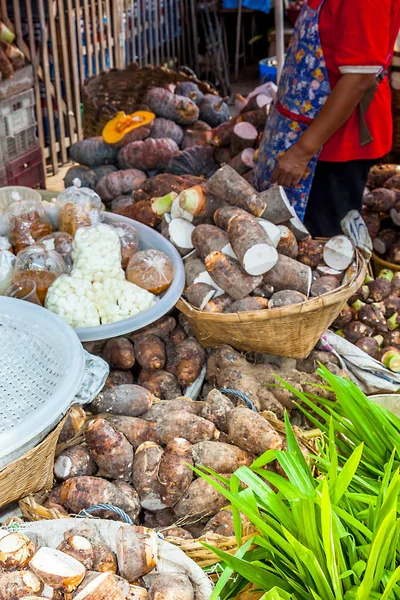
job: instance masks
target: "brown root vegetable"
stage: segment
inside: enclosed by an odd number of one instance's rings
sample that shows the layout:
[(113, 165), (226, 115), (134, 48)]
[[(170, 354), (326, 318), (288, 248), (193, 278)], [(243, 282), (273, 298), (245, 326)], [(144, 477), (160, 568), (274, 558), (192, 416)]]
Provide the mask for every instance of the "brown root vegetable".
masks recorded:
[(361, 307), (358, 312), (358, 320), (363, 323), (380, 333), (386, 333), (388, 330), (385, 316), (381, 309), (377, 306), (368, 304)]
[(117, 557), (120, 575), (132, 583), (136, 581), (154, 569), (157, 563), (157, 534), (152, 530), (142, 527), (133, 527), (121, 526), (117, 534)]
[(262, 282), (262, 276), (250, 276), (235, 260), (221, 252), (213, 252), (206, 257), (205, 265), (208, 272), (217, 285), (230, 295), (234, 300), (238, 300), (248, 295)]
[(215, 441), (204, 441), (193, 445), (192, 452), (194, 465), (198, 467), (203, 466), (211, 469), (219, 473), (232, 473), (242, 466), (249, 466), (252, 462), (252, 456), (247, 452), (233, 445)]
[(148, 412), (142, 415), (143, 419), (151, 421), (162, 421), (169, 412), (187, 412), (194, 415), (200, 415), (203, 403), (198, 401), (194, 401), (187, 397), (182, 396), (174, 399), (154, 404)]
[(394, 229), (385, 229), (380, 231), (373, 241), (373, 246), (375, 251), (379, 254), (386, 254), (391, 246), (396, 242), (398, 235)]
[[(135, 351), (137, 362), (143, 369), (154, 370), (162, 369), (165, 365), (166, 359), (164, 342), (161, 339), (154, 335), (148, 335), (139, 339), (135, 344)], [(137, 416), (136, 414), (131, 416)]]
[(196, 257), (196, 258), (189, 259), (185, 260), (184, 264), (185, 272), (185, 278), (186, 286), (188, 287), (194, 283), (198, 283), (197, 279), (205, 270), (205, 264), (201, 259)]
[(227, 397), (217, 390), (215, 389), (209, 392), (201, 410), (200, 416), (214, 423), (217, 429), (226, 433), (228, 430), (228, 416), (230, 412), (234, 407), (233, 403)]
[(399, 165), (389, 164), (379, 164), (372, 167), (369, 173), (368, 178), (367, 187), (371, 189), (379, 188), (387, 182), (390, 178), (400, 174), (400, 169)]
[(33, 556), (36, 550), (34, 543), (26, 536), (20, 533), (10, 533), (0, 539), (0, 569), (6, 571), (12, 571), (25, 569)]
[(218, 439), (218, 432), (215, 427), (214, 424), (199, 416), (185, 412), (171, 412), (165, 414), (163, 419), (157, 422), (156, 430), (159, 441), (164, 444), (167, 444), (175, 438), (182, 437), (192, 444), (207, 440)]
[[(256, 151), (252, 148), (247, 147), (236, 155), (230, 160), (225, 160), (220, 162), (221, 165), (229, 161), (229, 166), (235, 170), (238, 174), (242, 176), (247, 173), (254, 168), (255, 165), (254, 160)], [(216, 150), (226, 150), (217, 148), (214, 152), (214, 157), (216, 157)], [(229, 155), (229, 149), (228, 152)]]
[(146, 588), (136, 585), (132, 585), (131, 584), (129, 593), (127, 597), (126, 596), (126, 600), (146, 600), (148, 595), (148, 592)]
[(228, 234), (233, 250), (241, 265), (248, 274), (255, 276), (263, 275), (274, 267), (278, 260), (278, 255), (267, 233), (257, 220), (248, 215), (239, 215), (230, 221), (228, 229)]
[[(186, 492), (174, 508), (174, 512), (177, 518), (186, 517), (190, 517), (203, 518), (209, 515), (213, 515), (227, 505), (228, 501), (204, 479), (198, 478), (193, 481)], [(230, 479), (230, 474), (225, 474), (224, 477)]]
[(139, 384), (153, 394), (153, 395), (162, 400), (171, 400), (181, 395), (181, 388), (176, 377), (172, 374), (160, 369), (156, 371), (142, 370), (139, 375)]
[(286, 256), (292, 259), (297, 259), (299, 250), (297, 241), (295, 236), (291, 230), (287, 226), (283, 225), (279, 225), (281, 235), (277, 249), (278, 253)]
[(170, 342), (176, 345), (185, 339), (186, 339), (187, 336), (183, 328), (179, 325), (177, 325), (177, 326), (171, 334), (170, 333), (169, 340)]
[(218, 377), (223, 370), (227, 368), (233, 367), (243, 371), (246, 367), (247, 363), (244, 357), (230, 346), (226, 345), (221, 345), (211, 351), (208, 357), (207, 364), (207, 371), (206, 376), (208, 381), (214, 385), (218, 385)]
[(97, 467), (86, 446), (79, 444), (65, 449), (56, 459), (54, 463), (54, 473), (56, 478), (63, 481), (71, 477), (82, 476), (90, 476), (95, 474)]
[(43, 583), (36, 575), (29, 570), (19, 570), (21, 571), (9, 572), (4, 572), (0, 573), (0, 600), (17, 600), (26, 596), (40, 594), (43, 588)]
[(142, 507), (149, 510), (161, 510), (167, 507), (162, 502), (158, 477), (159, 463), (164, 452), (162, 447), (153, 442), (145, 442), (138, 447), (135, 454), (135, 459), (133, 469), (132, 479), (134, 487), (139, 495)]
[(396, 347), (400, 350), (400, 329), (396, 329), (395, 331), (390, 331), (389, 333), (385, 335), (383, 345), (386, 347), (390, 346), (392, 347)]
[(193, 539), (193, 535), (187, 530), (181, 527), (173, 526), (162, 530), (162, 535), (163, 533), (164, 538), (176, 538), (189, 540), (187, 539)]
[(213, 299), (207, 303), (204, 309), (207, 312), (217, 313), (224, 312), (233, 302), (232, 298), (231, 298), (226, 294), (225, 294)]
[(126, 511), (134, 510), (134, 503), (128, 501), (127, 497), (123, 494), (110, 482), (98, 477), (83, 476), (81, 477), (74, 477), (69, 479), (62, 484), (61, 491), (61, 502), (71, 513), (76, 514), (85, 509), (93, 505), (100, 504), (112, 504)]
[(109, 202), (115, 198), (126, 194), (130, 194), (134, 191), (140, 189), (147, 176), (144, 172), (137, 169), (129, 169), (125, 170), (121, 170), (109, 173), (100, 179), (96, 187), (96, 191), (104, 202)]
[(85, 433), (85, 439), (91, 454), (99, 467), (106, 473), (116, 479), (130, 480), (133, 462), (133, 448), (124, 435), (112, 427), (109, 422), (101, 418), (96, 418), (90, 422)]
[(121, 385), (133, 384), (134, 380), (133, 374), (130, 371), (112, 370), (109, 375), (107, 379), (103, 388), (103, 393), (108, 390)]
[(161, 218), (154, 212), (151, 198), (133, 203), (125, 204), (114, 210), (115, 213), (143, 223), (151, 227), (155, 227), (161, 223)]
[(176, 95), (164, 88), (154, 87), (149, 90), (146, 97), (146, 103), (153, 112), (159, 117), (171, 120), (180, 125), (190, 125), (199, 119), (199, 109), (195, 103), (187, 97)]
[(341, 283), (343, 279), (344, 273), (343, 271), (338, 271), (340, 270), (333, 269), (325, 265), (319, 265), (315, 270), (315, 272), (316, 276), (321, 277), (329, 276), (330, 277), (334, 277)]
[(185, 149), (172, 157), (166, 168), (168, 173), (176, 175), (188, 175), (208, 178), (212, 176), (218, 168), (218, 166), (214, 159), (213, 150), (210, 146), (199, 145), (198, 145)]
[(222, 510), (215, 515), (208, 521), (203, 530), (202, 535), (206, 536), (212, 533), (212, 534), (221, 535), (225, 537), (231, 537), (235, 535), (233, 518), (232, 511), (228, 510)]
[(203, 310), (207, 304), (214, 296), (216, 292), (215, 288), (205, 283), (195, 283), (188, 287), (185, 293), (187, 299), (190, 304), (199, 310)]
[(228, 202), (232, 205), (243, 209), (256, 216), (262, 216), (266, 208), (266, 201), (260, 197), (260, 196), (249, 183), (244, 180), (238, 173), (228, 165), (226, 165), (218, 170), (208, 181), (206, 185), (208, 191), (216, 197)]
[(299, 304), (307, 301), (307, 296), (297, 291), (291, 290), (283, 290), (274, 293), (269, 301), (269, 308), (277, 308), (289, 305), (295, 304)]
[(188, 576), (184, 574), (174, 573), (163, 573), (155, 576), (149, 589), (148, 592), (147, 600), (194, 600), (195, 596), (193, 587)]
[(167, 508), (162, 510), (152, 511), (144, 510), (143, 514), (144, 526), (155, 529), (162, 529), (166, 527), (175, 526), (176, 517), (172, 509)]
[(170, 335), (175, 328), (177, 324), (175, 319), (171, 316), (165, 316), (153, 323), (140, 330), (135, 332), (131, 335), (131, 339), (134, 343), (141, 337), (145, 335), (155, 335), (165, 341), (169, 338)]
[(378, 278), (367, 283), (369, 290), (369, 298), (374, 302), (380, 302), (384, 300), (391, 295), (392, 289), (391, 282), (386, 279)]
[(237, 156), (240, 152), (246, 148), (252, 148), (255, 144), (257, 140), (258, 136), (257, 130), (251, 123), (245, 122), (239, 122), (234, 125), (231, 138), (230, 145), (231, 156), (233, 157)]
[(354, 318), (354, 311), (351, 307), (346, 304), (342, 309), (341, 311), (332, 324), (332, 328), (335, 329), (341, 329), (351, 322)]
[(192, 232), (192, 243), (200, 258), (205, 259), (211, 252), (218, 251), (224, 252), (224, 251), (229, 244), (229, 238), (226, 232), (219, 228), (213, 225), (202, 224), (197, 226)]
[[(213, 153), (214, 159), (219, 166), (223, 166), (228, 163), (229, 163), (231, 159), (231, 155), (229, 147), (224, 147), (218, 146), (214, 148)], [(231, 167), (234, 168), (234, 166)]]
[(181, 192), (179, 196), (179, 204), (182, 209), (190, 214), (194, 216), (202, 216), (206, 214), (207, 208), (207, 200), (208, 194), (203, 186), (198, 185), (187, 189)]
[(214, 216), (214, 220), (218, 228), (228, 231), (230, 223), (234, 219), (239, 216), (248, 217), (249, 213), (244, 210), (240, 208), (229, 206), (225, 206), (220, 208), (215, 212)]
[(229, 414), (228, 425), (228, 433), (232, 443), (242, 449), (260, 456), (261, 454), (270, 449), (281, 449), (282, 445), (282, 440), (280, 436), (262, 416), (246, 408), (236, 408)]
[(379, 346), (378, 342), (375, 338), (371, 337), (365, 337), (358, 340), (355, 345), (358, 348), (372, 357), (376, 358), (379, 352)]
[(152, 293), (157, 295), (166, 290), (170, 285), (174, 277), (174, 268), (171, 259), (164, 253), (157, 250), (151, 249), (138, 252), (131, 257), (126, 272), (126, 276), (127, 280)]
[(81, 432), (82, 432), (85, 425), (86, 419), (86, 414), (83, 408), (79, 406), (73, 406), (69, 411), (64, 424), (61, 430), (58, 442), (60, 443), (64, 443), (72, 439)]
[(57, 549), (61, 552), (73, 557), (84, 565), (85, 569), (90, 570), (93, 568), (94, 550), (89, 540), (82, 536), (76, 535), (69, 536), (61, 542)]
[(111, 573), (115, 574), (117, 571), (117, 562), (116, 558), (114, 554), (111, 550), (104, 542), (97, 540), (95, 542), (91, 541), (95, 551), (93, 565), (93, 570), (99, 573)]
[(184, 136), (184, 132), (182, 128), (176, 123), (170, 119), (166, 119), (162, 117), (158, 117), (152, 122), (152, 126), (150, 134), (150, 137), (155, 139), (164, 138), (168, 138), (174, 140), (179, 147), (182, 141)]
[(258, 297), (268, 299), (270, 299), (274, 293), (274, 289), (272, 285), (266, 283), (262, 283), (262, 284), (253, 290), (252, 295)]
[(233, 129), (236, 123), (237, 122), (233, 119), (223, 123), (211, 130), (212, 138), (211, 145), (215, 147), (220, 147), (229, 145), (232, 135)]
[(100, 137), (93, 137), (78, 141), (71, 146), (69, 150), (70, 159), (78, 164), (90, 167), (94, 167), (109, 164), (113, 164), (117, 162), (118, 153), (118, 149), (108, 144)]
[(74, 600), (124, 600), (125, 596), (122, 592), (114, 574), (105, 572), (107, 573), (98, 574), (98, 576), (93, 579), (74, 597)]
[(110, 366), (117, 369), (128, 370), (134, 366), (135, 362), (135, 355), (132, 343), (127, 338), (112, 338), (107, 341), (103, 350), (102, 356)]
[(237, 300), (227, 307), (224, 312), (229, 313), (246, 312), (250, 312), (267, 309), (269, 305), (268, 299), (258, 296), (249, 296), (239, 300)]
[(369, 326), (362, 323), (358, 321), (352, 321), (343, 328), (343, 333), (345, 338), (351, 343), (356, 344), (361, 338), (365, 337), (369, 337), (372, 335), (373, 331)]
[(378, 213), (385, 213), (390, 212), (390, 210), (394, 208), (397, 200), (397, 193), (392, 189), (378, 188), (373, 190), (368, 194), (363, 197), (363, 204), (368, 207), (372, 211)]
[(82, 581), (85, 575), (85, 568), (83, 564), (74, 558), (60, 551), (48, 547), (42, 546), (36, 553), (30, 562), (30, 568), (43, 583), (55, 589), (59, 589), (66, 593), (70, 593), (75, 590)]
[(242, 121), (248, 122), (255, 126), (259, 132), (263, 131), (268, 117), (268, 110), (266, 106), (255, 110), (245, 112), (244, 114), (240, 115), (239, 119), (244, 120)]
[(312, 283), (312, 272), (310, 267), (287, 256), (279, 254), (277, 264), (263, 276), (263, 284), (271, 285), (275, 292), (280, 292), (284, 290), (293, 290), (307, 296), (309, 295)]
[(140, 386), (133, 384), (128, 384), (124, 385), (120, 385), (105, 392), (100, 393), (93, 401), (90, 406), (91, 412), (95, 414), (106, 413), (110, 413), (116, 415), (123, 415), (133, 417), (137, 417), (148, 411), (152, 405), (154, 397), (149, 391)]
[(193, 479), (193, 472), (191, 468), (193, 464), (192, 457), (192, 446), (186, 439), (180, 438), (175, 438), (167, 444), (165, 451), (160, 461), (159, 466), (158, 477), (161, 488), (161, 499), (163, 504), (167, 507), (173, 507), (181, 498), (186, 491)]
[(313, 283), (310, 290), (310, 295), (313, 297), (321, 296), (321, 295), (329, 293), (341, 286), (340, 282), (335, 276), (322, 276), (315, 281)]
[(187, 338), (177, 345), (176, 350), (176, 363), (177, 377), (178, 381), (181, 386), (188, 386), (195, 382), (198, 377), (205, 362), (205, 349), (197, 342), (195, 338)]
[(315, 268), (320, 264), (324, 262), (324, 258), (323, 253), (324, 247), (323, 243), (317, 240), (313, 240), (311, 237), (298, 242), (298, 255), (297, 260), (313, 268)]
[(400, 191), (400, 168), (398, 168), (398, 174), (393, 176), (384, 183), (383, 187), (387, 189), (393, 190)]
[(260, 198), (267, 204), (261, 216), (268, 221), (276, 225), (284, 223), (293, 217), (294, 213), (293, 208), (291, 207), (285, 192), (283, 188), (279, 186), (274, 186), (264, 191), (259, 194)]
[(392, 347), (388, 346), (390, 347), (385, 347), (379, 352), (377, 357), (382, 363), (385, 367), (392, 371), (396, 373), (400, 372), (400, 351), (396, 347)]
[(113, 483), (117, 488), (121, 492), (126, 495), (130, 502), (132, 502), (135, 506), (135, 508), (127, 513), (130, 517), (134, 523), (136, 523), (141, 512), (141, 508), (140, 499), (138, 494), (136, 490), (128, 483), (124, 481), (120, 480), (114, 480)]
[(179, 151), (178, 145), (171, 139), (154, 139), (148, 138), (143, 141), (133, 142), (123, 147), (118, 154), (118, 162), (121, 169), (138, 169), (142, 171), (146, 171), (154, 169), (162, 169), (166, 168), (169, 162)]

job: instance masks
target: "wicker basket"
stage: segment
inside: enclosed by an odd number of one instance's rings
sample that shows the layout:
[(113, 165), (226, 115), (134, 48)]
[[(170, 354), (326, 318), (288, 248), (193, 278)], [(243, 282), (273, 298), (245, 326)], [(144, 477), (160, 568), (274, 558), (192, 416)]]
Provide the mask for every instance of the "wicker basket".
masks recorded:
[(384, 269), (388, 269), (394, 272), (400, 271), (400, 265), (399, 265), (386, 261), (379, 257), (374, 253), (372, 255), (373, 273), (375, 277), (378, 277), (379, 273)]
[(222, 344), (228, 344), (240, 350), (267, 353), (299, 359), (307, 357), (321, 336), (337, 317), (346, 301), (361, 287), (366, 275), (366, 263), (361, 254), (357, 252), (357, 266), (356, 271), (350, 282), (334, 291), (309, 300), (302, 304), (251, 312), (244, 312), (231, 314), (209, 313), (196, 309), (181, 297), (176, 306), (187, 318), (199, 342), (206, 347), (212, 347)]
[(8, 465), (0, 471), (0, 506), (3, 506), (30, 494), (43, 490), (49, 490), (53, 485), (53, 466), (56, 447), (59, 435), (65, 420), (64, 418), (59, 424), (41, 443), (21, 457)]
[(123, 70), (113, 69), (107, 72), (103, 72), (88, 79), (84, 84), (82, 90), (82, 98), (84, 114), (84, 138), (100, 136), (105, 125), (115, 113), (115, 110), (123, 110), (128, 114), (145, 107), (145, 98), (147, 91), (153, 87), (162, 87), (168, 84), (175, 84), (179, 82), (190, 81), (195, 82), (203, 93), (214, 93), (213, 89), (206, 83), (200, 81), (195, 77), (180, 71), (176, 72), (163, 67), (150, 66), (142, 67), (134, 63)]

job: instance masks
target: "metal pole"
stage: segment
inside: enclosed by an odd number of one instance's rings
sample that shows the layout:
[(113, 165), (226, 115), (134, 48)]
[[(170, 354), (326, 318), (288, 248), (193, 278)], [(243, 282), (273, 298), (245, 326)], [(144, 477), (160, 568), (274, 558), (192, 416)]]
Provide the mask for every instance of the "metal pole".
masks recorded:
[(275, 0), (275, 22), (276, 42), (277, 64), (277, 78), (279, 83), (279, 81), (282, 70), (284, 62), (285, 47), (284, 46), (284, 0)]

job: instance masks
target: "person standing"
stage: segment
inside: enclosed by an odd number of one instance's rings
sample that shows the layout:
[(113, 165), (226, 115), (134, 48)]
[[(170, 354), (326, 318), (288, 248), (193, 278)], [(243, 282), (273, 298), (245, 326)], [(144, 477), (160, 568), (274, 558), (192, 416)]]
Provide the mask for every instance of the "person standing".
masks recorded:
[(330, 237), (341, 232), (340, 221), (352, 208), (361, 211), (363, 193), (370, 167), (390, 151), (392, 140), (391, 94), (387, 73), (400, 27), (400, 0), (308, 0), (297, 20), (281, 77), (275, 103), (267, 122), (254, 172), (254, 185), (260, 192), (275, 184), (283, 185), (292, 205), (313, 236)]

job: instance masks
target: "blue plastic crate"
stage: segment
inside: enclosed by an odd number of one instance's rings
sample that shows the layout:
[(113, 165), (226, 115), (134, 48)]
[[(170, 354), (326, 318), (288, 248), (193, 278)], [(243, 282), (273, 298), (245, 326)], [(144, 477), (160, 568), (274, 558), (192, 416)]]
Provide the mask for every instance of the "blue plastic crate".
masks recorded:
[(276, 58), (266, 58), (259, 61), (259, 70), (260, 82), (261, 84), (270, 81), (277, 83), (277, 71)]

